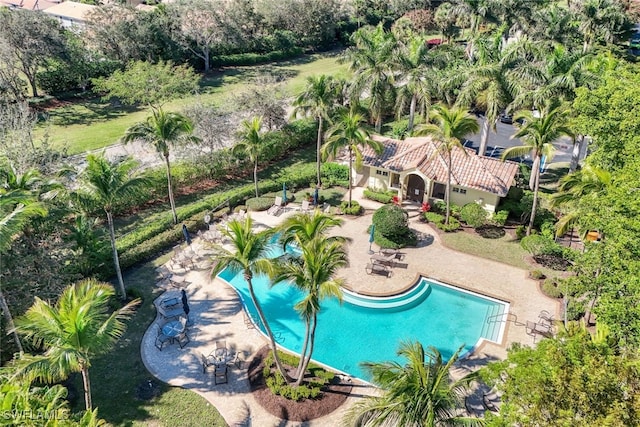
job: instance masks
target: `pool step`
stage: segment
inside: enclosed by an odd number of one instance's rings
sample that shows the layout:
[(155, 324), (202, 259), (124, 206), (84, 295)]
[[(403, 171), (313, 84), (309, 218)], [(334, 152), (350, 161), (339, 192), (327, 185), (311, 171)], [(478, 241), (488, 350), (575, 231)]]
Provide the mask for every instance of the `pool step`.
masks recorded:
[(500, 332), (505, 321), (505, 305), (501, 304), (496, 304), (487, 308), (487, 312), (481, 333), (481, 336), (488, 340), (495, 342), (498, 342), (500, 337)]

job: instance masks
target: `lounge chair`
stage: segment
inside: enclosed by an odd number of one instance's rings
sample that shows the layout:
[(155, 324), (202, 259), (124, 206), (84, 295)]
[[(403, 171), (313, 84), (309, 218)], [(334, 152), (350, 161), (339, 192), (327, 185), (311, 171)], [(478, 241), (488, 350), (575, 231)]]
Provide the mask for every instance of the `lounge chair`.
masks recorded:
[(534, 338), (534, 344), (538, 335), (545, 337), (553, 337), (553, 331), (551, 325), (544, 323), (538, 323), (531, 321), (526, 321), (525, 330), (526, 333)]
[(371, 259), (372, 263), (382, 264), (387, 266), (392, 267), (395, 265), (396, 256), (395, 254), (387, 255), (387, 256), (379, 254), (375, 254), (370, 257), (372, 258)]
[(383, 275), (387, 277), (391, 277), (392, 273), (392, 270), (386, 265), (381, 264), (373, 262), (366, 265), (365, 270), (368, 274), (376, 274)]
[(405, 253), (401, 252), (396, 249), (380, 249), (380, 254), (387, 257), (393, 256), (395, 259), (399, 260), (403, 260), (405, 256)]
[(309, 212), (310, 208), (310, 203), (308, 200), (304, 200), (301, 202), (301, 206), (300, 208), (301, 212)]
[(274, 204), (269, 208), (267, 212), (269, 215), (273, 215), (276, 216), (280, 214), (282, 210), (282, 197), (276, 195), (275, 199)]

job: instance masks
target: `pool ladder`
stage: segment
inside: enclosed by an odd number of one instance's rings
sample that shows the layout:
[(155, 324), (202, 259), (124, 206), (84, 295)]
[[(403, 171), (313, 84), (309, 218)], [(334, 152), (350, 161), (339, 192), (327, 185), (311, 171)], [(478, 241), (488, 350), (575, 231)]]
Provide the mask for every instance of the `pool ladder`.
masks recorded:
[[(482, 337), (491, 341), (498, 342), (498, 337), (502, 323), (511, 322), (517, 325), (522, 324), (517, 319), (517, 315), (510, 312), (505, 313), (502, 310), (505, 306), (496, 306), (487, 308), (487, 314), (486, 321), (482, 329)], [(498, 309), (498, 313), (494, 311)]]

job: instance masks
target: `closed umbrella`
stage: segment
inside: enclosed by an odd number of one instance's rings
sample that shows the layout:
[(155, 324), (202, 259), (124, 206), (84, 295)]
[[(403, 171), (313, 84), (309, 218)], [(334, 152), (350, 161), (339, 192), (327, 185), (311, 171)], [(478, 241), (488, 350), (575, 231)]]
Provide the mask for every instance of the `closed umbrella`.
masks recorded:
[(189, 316), (190, 310), (187, 297), (186, 292), (183, 288), (181, 291), (181, 297), (183, 308), (183, 310), (187, 318), (187, 325), (191, 325), (192, 323)]
[(286, 186), (285, 182), (284, 184), (283, 182), (283, 195), (282, 200), (283, 206), (286, 205), (287, 201)]
[(316, 206), (318, 205), (319, 195), (319, 190), (316, 186), (314, 193), (313, 200), (314, 205)]
[(370, 232), (369, 241), (370, 244), (368, 253), (371, 254), (373, 254), (374, 253), (371, 247), (372, 244), (374, 240), (375, 226), (375, 224), (372, 224), (370, 228)]
[(186, 225), (184, 224), (183, 223), (182, 228), (183, 234), (188, 245), (192, 244), (191, 243), (191, 240), (189, 232)]

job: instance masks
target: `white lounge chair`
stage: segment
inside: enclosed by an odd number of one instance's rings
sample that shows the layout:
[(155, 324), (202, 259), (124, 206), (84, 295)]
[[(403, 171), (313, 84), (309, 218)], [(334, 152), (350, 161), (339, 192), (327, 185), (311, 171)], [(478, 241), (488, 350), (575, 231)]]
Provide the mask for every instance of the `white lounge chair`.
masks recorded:
[(270, 216), (271, 215), (277, 216), (282, 210), (282, 197), (276, 195), (274, 203), (268, 210), (267, 212)]
[(309, 212), (310, 208), (310, 202), (307, 200), (303, 200), (301, 203), (301, 209), (300, 207), (301, 212)]

